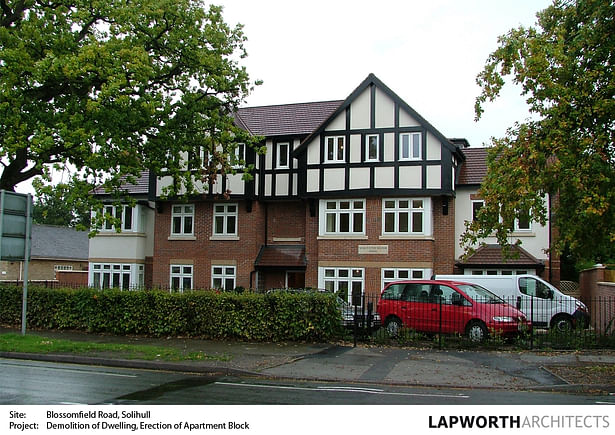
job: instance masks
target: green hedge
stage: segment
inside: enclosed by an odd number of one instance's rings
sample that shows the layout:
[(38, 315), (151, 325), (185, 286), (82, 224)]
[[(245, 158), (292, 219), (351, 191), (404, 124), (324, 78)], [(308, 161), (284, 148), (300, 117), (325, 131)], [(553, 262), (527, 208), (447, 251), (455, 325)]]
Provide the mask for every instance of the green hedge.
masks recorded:
[[(28, 292), (27, 328), (66, 329), (119, 334), (141, 334), (159, 336), (189, 336), (216, 339), (231, 339), (265, 341), (325, 341), (339, 335), (341, 317), (334, 295), (319, 293), (294, 293), (276, 292), (268, 294), (242, 293), (220, 293), (212, 291), (200, 291), (181, 294), (158, 291), (131, 291), (78, 289), (47, 289), (30, 286)], [(21, 324), (22, 287), (0, 287), (0, 324), (17, 325)]]

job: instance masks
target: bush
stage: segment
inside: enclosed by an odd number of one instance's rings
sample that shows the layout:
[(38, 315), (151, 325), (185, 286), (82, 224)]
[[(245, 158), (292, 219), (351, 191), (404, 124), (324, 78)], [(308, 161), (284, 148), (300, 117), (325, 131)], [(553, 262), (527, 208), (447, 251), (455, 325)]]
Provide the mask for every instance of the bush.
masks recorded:
[[(47, 289), (30, 286), (28, 292), (27, 328), (68, 329), (119, 334), (141, 334), (157, 336), (189, 336), (213, 339), (231, 339), (265, 341), (326, 341), (337, 336), (340, 331), (340, 316), (334, 295), (314, 292), (293, 293), (277, 292), (265, 294), (205, 291), (180, 294), (157, 291), (131, 291), (80, 289)], [(17, 325), (21, 322), (22, 289), (17, 287), (0, 287), (0, 324)]]

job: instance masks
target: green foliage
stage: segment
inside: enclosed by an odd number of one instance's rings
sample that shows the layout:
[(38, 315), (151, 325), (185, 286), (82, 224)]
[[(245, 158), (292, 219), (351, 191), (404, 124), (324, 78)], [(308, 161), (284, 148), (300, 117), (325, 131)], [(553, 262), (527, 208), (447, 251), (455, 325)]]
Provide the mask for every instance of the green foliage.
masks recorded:
[[(235, 125), (233, 113), (253, 88), (246, 70), (238, 62), (247, 55), (244, 48), (245, 37), (241, 25), (231, 27), (223, 21), (221, 6), (204, 7), (200, 0), (88, 0), (28, 1), (4, 0), (0, 12), (0, 156), (3, 162), (0, 189), (13, 190), (15, 185), (36, 176), (50, 177), (50, 169), (76, 168), (75, 178), (89, 181), (120, 197), (122, 183), (134, 181), (145, 169), (173, 176), (174, 182), (166, 193), (170, 195), (193, 193), (196, 181), (216, 179), (216, 174), (235, 173), (237, 165), (244, 165), (247, 176), (252, 168), (235, 157), (234, 149), (239, 142), (252, 146), (257, 140)], [(186, 156), (190, 158), (191, 171), (186, 166)]]
[[(27, 327), (32, 328), (84, 330), (89, 332), (121, 334), (141, 334), (157, 336), (195, 336), (213, 339), (233, 339), (263, 341), (325, 341), (336, 336), (339, 332), (341, 317), (334, 295), (318, 293), (287, 293), (279, 292), (266, 294), (244, 293), (220, 293), (212, 291), (203, 291), (180, 294), (159, 291), (79, 290), (62, 289), (58, 290), (30, 287), (28, 294), (28, 306)], [(0, 324), (19, 324), (21, 319), (21, 287), (0, 287)]]
[(615, 4), (608, 0), (581, 0), (573, 1), (555, 0), (553, 5), (538, 14), (537, 27), (514, 29), (499, 38), (499, 48), (491, 54), (476, 81), (483, 91), (476, 101), (475, 113), (478, 120), (482, 114), (484, 104), (497, 98), (508, 77), (522, 89), (534, 118), (509, 128), (506, 138), (494, 139), (488, 158), (488, 173), (479, 192), (486, 202), (475, 221), (468, 224), (461, 243), (468, 252), (486, 237), (495, 234), (500, 244), (507, 247), (513, 242), (510, 237), (512, 221), (529, 213), (534, 221), (544, 225), (549, 217), (558, 229), (557, 251), (567, 247), (574, 258), (600, 261), (615, 254), (615, 106), (615, 63), (612, 58), (615, 51)]
[(91, 214), (90, 205), (86, 199), (90, 190), (94, 187), (88, 183), (77, 180), (72, 180), (68, 183), (61, 183), (53, 185), (46, 185), (39, 179), (34, 179), (32, 184), (36, 192), (33, 207), (33, 223), (69, 227), (75, 227), (84, 230), (90, 228), (90, 216)]

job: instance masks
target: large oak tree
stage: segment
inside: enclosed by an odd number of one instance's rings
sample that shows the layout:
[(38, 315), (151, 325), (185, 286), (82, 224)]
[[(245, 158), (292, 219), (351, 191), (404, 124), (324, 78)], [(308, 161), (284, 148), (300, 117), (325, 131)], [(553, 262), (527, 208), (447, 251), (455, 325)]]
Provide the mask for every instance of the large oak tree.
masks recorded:
[(514, 29), (499, 38), (499, 47), (490, 55), (484, 68), (476, 80), (483, 90), (476, 102), (475, 112), (478, 120), (483, 112), (485, 103), (497, 98), (507, 78), (520, 85), (527, 98), (532, 117), (511, 127), (504, 138), (494, 140), (488, 158), (488, 173), (480, 192), (486, 202), (476, 221), (469, 224), (461, 242), (468, 250), (486, 236), (495, 234), (500, 244), (505, 247), (514, 242), (510, 235), (513, 220), (529, 213), (534, 220), (545, 224), (550, 216), (558, 232), (556, 249), (568, 248), (576, 259), (603, 260), (615, 256), (615, 5), (611, 0), (557, 0), (539, 14), (536, 27)]
[[(112, 189), (147, 169), (160, 173), (163, 169), (176, 178), (175, 187), (183, 186), (182, 193), (191, 192), (195, 178), (208, 179), (216, 172), (228, 173), (236, 170), (237, 162), (233, 150), (237, 142), (251, 144), (253, 139), (234, 125), (233, 113), (253, 87), (245, 68), (238, 64), (246, 54), (244, 48), (245, 39), (241, 25), (231, 27), (224, 22), (221, 7), (206, 7), (198, 0), (0, 0), (0, 189), (14, 190), (17, 184), (36, 176), (49, 176), (52, 166), (73, 168), (78, 178)], [(186, 170), (185, 156), (192, 156), (191, 168), (201, 168), (198, 172)], [(206, 162), (199, 161), (203, 155), (209, 156)]]

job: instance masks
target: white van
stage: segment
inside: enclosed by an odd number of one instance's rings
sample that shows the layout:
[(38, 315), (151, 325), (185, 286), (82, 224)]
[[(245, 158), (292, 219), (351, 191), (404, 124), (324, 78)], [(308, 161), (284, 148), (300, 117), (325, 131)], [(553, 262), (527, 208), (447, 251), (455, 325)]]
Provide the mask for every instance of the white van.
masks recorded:
[(578, 325), (585, 327), (589, 325), (589, 315), (585, 304), (573, 297), (564, 294), (547, 282), (533, 275), (434, 275), (433, 279), (472, 283), (483, 287), (499, 296), (508, 303), (520, 309), (531, 321), (534, 326), (539, 327), (554, 328), (560, 331), (567, 331)]

